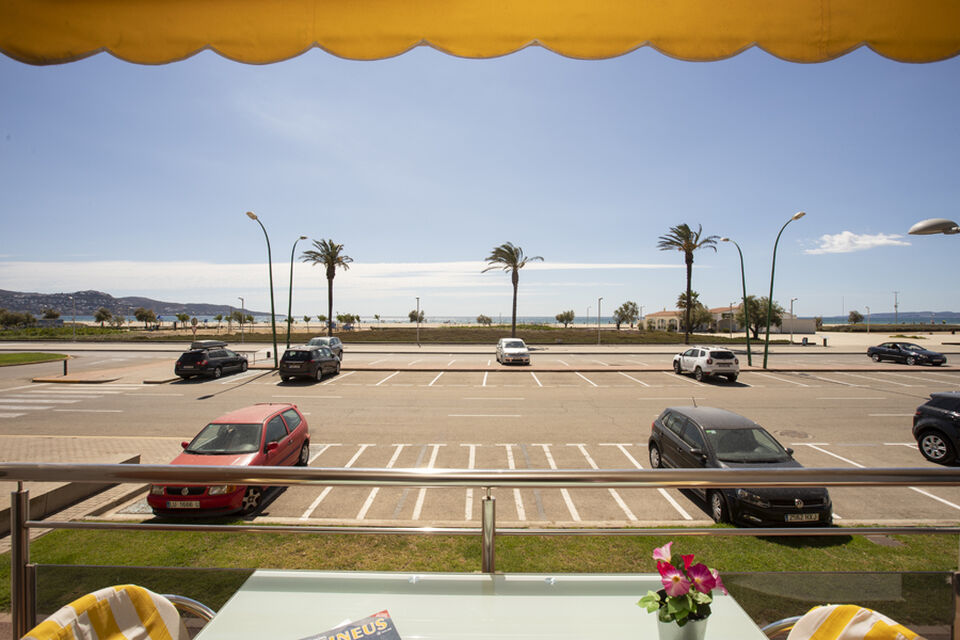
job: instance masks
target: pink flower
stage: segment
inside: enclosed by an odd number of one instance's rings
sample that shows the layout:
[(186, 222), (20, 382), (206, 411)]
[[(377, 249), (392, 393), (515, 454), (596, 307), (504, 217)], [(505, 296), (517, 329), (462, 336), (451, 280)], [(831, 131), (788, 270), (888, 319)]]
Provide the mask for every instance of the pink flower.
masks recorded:
[(684, 562), (684, 570), (689, 571), (691, 565), (695, 555), (691, 554), (689, 555), (683, 555), (681, 556)]
[(661, 575), (662, 583), (668, 596), (681, 596), (689, 592), (690, 587), (690, 583), (681, 571), (672, 565), (662, 562), (657, 564)]
[(687, 569), (689, 575), (694, 587), (702, 593), (709, 594), (716, 584), (717, 579), (706, 565), (699, 563)]
[(666, 543), (663, 547), (655, 548), (653, 552), (653, 559), (664, 562), (669, 563), (671, 562), (671, 547), (673, 543), (671, 540), (670, 542)]
[(714, 588), (719, 588), (724, 595), (728, 595), (728, 592), (723, 583), (717, 571), (712, 569), (710, 571), (714, 579)]

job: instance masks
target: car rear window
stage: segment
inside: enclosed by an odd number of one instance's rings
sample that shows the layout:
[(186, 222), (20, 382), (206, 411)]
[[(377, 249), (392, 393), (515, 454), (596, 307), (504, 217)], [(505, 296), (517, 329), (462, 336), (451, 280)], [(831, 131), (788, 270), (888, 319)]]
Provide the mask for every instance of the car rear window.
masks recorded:
[(734, 359), (735, 357), (734, 353), (730, 351), (724, 350), (715, 350), (710, 352), (711, 357), (724, 360), (729, 359)]
[(297, 411), (291, 409), (283, 412), (283, 416), (286, 421), (289, 431), (292, 432), (299, 426), (302, 421), (300, 416)]
[(284, 353), (282, 360), (286, 361), (295, 362), (302, 362), (309, 361), (313, 352), (305, 350), (289, 350)]
[(192, 352), (187, 352), (181, 355), (179, 359), (181, 363), (191, 364), (199, 362), (204, 359), (204, 352), (198, 351)]
[(960, 411), (960, 398), (956, 398), (944, 396), (932, 397), (927, 403), (928, 406), (949, 411)]

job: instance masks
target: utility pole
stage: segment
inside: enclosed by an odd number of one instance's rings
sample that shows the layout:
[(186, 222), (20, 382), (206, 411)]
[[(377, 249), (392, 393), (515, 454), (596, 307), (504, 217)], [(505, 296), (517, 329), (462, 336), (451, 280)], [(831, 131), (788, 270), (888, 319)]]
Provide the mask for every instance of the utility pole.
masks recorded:
[(895, 297), (894, 310), (895, 308), (895, 324), (899, 324), (898, 319), (898, 296), (899, 292), (898, 291), (894, 291), (893, 293)]

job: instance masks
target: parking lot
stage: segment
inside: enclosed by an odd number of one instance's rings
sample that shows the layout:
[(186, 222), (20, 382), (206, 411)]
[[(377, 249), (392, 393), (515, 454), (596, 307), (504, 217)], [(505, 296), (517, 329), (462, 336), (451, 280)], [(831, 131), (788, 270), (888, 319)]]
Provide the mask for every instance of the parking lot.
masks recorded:
[[(209, 420), (229, 410), (257, 402), (293, 402), (302, 409), (311, 427), (311, 466), (365, 468), (572, 469), (635, 469), (648, 467), (647, 440), (652, 420), (667, 406), (696, 404), (721, 407), (748, 416), (768, 428), (806, 467), (933, 467), (920, 456), (910, 432), (914, 410), (931, 392), (960, 388), (960, 371), (951, 368), (878, 366), (858, 354), (807, 355), (777, 356), (775, 371), (744, 370), (737, 382), (696, 380), (669, 372), (669, 354), (594, 353), (539, 354), (532, 367), (486, 366), (493, 354), (456, 352), (448, 353), (348, 353), (342, 374), (322, 380), (282, 382), (273, 371), (256, 369), (217, 380), (198, 379), (146, 385), (135, 376), (150, 377), (170, 368), (171, 355), (146, 361), (125, 354), (83, 353), (74, 362), (90, 371), (129, 364), (135, 375), (100, 384), (29, 383), (27, 367), (0, 379), (0, 438), (9, 459), (31, 459), (38, 455), (64, 461), (91, 449), (107, 454), (139, 453), (144, 463), (166, 463)], [(274, 491), (254, 519), (263, 522), (476, 526), (479, 521), (479, 489), (296, 487)], [(502, 489), (495, 492), (501, 526), (670, 525), (708, 522), (705, 505), (689, 492), (649, 489)], [(837, 524), (960, 522), (960, 488), (844, 488), (831, 490)], [(114, 509), (107, 518), (150, 518), (141, 495)]]

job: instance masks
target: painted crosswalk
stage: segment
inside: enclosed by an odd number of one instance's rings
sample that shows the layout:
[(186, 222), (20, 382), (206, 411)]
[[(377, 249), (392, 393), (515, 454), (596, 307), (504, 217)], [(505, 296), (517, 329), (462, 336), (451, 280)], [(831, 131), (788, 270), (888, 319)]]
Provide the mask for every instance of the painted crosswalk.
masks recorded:
[[(88, 407), (85, 403), (102, 398), (111, 397), (142, 389), (143, 385), (137, 384), (109, 383), (105, 384), (81, 384), (59, 385), (40, 383), (29, 386), (11, 388), (0, 391), (0, 419), (13, 419), (23, 417), (29, 413), (47, 411), (52, 413), (85, 412), (122, 413), (121, 409), (107, 409)], [(71, 405), (85, 405), (79, 408)]]

